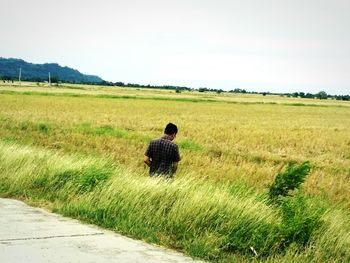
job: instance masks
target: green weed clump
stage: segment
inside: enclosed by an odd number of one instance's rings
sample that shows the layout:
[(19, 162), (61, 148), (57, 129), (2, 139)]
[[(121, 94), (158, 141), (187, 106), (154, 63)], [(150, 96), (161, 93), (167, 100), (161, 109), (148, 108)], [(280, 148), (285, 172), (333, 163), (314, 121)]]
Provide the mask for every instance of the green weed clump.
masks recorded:
[(181, 250), (193, 256), (214, 261), (248, 262), (254, 260), (270, 262), (326, 262), (329, 258), (334, 262), (345, 262), (350, 259), (350, 224), (348, 214), (343, 211), (328, 207), (315, 211), (319, 203), (310, 198), (295, 196), (284, 202), (281, 208), (269, 205), (268, 200), (251, 189), (239, 186), (235, 188), (231, 185), (216, 185), (207, 181), (182, 178), (171, 181), (140, 176), (106, 160), (96, 159), (73, 155), (69, 156), (36, 148), (0, 143), (0, 195), (5, 196), (21, 196), (36, 202), (49, 202), (52, 209), (58, 212), (109, 228), (128, 235)]
[(300, 193), (292, 197), (283, 198), (281, 203), (282, 219), (282, 224), (281, 231), (284, 237), (283, 246), (288, 246), (292, 243), (300, 249), (304, 248), (310, 240), (315, 231), (321, 226), (322, 222), (321, 217), (324, 212), (324, 208), (315, 206)]
[(299, 188), (301, 184), (305, 181), (306, 177), (309, 173), (311, 168), (310, 163), (307, 161), (299, 165), (295, 163), (289, 163), (285, 171), (278, 174), (277, 175), (273, 183), (269, 188), (269, 196), (270, 200), (274, 202), (278, 202), (280, 197), (285, 197), (289, 195), (291, 191)]
[(90, 166), (80, 170), (67, 170), (60, 172), (54, 174), (50, 187), (56, 189), (60, 189), (64, 187), (68, 182), (76, 186), (77, 191), (80, 192), (90, 191), (97, 185), (101, 182), (107, 180), (111, 175), (111, 170), (106, 168), (102, 169), (98, 167), (94, 166)]
[(100, 136), (109, 136), (118, 138), (122, 138), (132, 140), (144, 142), (147, 142), (151, 140), (151, 137), (122, 129), (118, 129), (109, 125), (104, 125), (96, 127), (93, 127), (91, 124), (87, 123), (82, 123), (76, 127), (77, 130), (84, 133), (84, 134), (88, 134)]
[(270, 201), (281, 209), (282, 220), (281, 231), (283, 237), (282, 248), (293, 244), (300, 249), (304, 248), (309, 242), (314, 231), (319, 228), (322, 223), (320, 219), (323, 211), (320, 207), (314, 207), (308, 204), (307, 198), (303, 196), (301, 191), (298, 191), (293, 197), (290, 193), (295, 190), (299, 190), (306, 177), (310, 171), (311, 167), (309, 162), (304, 162), (299, 165), (295, 163), (290, 163), (284, 172), (278, 173), (268, 192)]
[[(40, 122), (39, 124), (38, 122), (37, 128), (40, 133), (48, 133), (50, 128), (50, 125), (49, 124), (44, 122)], [(23, 126), (23, 129), (26, 129), (27, 127), (28, 126)]]
[(186, 139), (182, 140), (181, 139), (178, 143), (179, 148), (181, 149), (197, 151), (201, 150), (204, 148), (199, 144), (197, 143), (192, 140)]

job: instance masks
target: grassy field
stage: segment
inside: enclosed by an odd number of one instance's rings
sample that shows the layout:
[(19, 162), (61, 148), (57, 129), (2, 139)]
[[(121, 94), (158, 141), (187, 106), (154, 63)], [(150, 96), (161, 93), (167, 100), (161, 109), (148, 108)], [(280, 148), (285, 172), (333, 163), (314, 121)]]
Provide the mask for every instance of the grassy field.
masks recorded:
[[(318, 262), (350, 260), (349, 244), (350, 174), (350, 103), (346, 102), (288, 98), (277, 96), (222, 94), (191, 92), (176, 93), (172, 91), (74, 85), (64, 85), (60, 87), (41, 87), (32, 82), (20, 85), (0, 85), (0, 121), (2, 194), (10, 196), (24, 196), (36, 203), (44, 204), (60, 212), (96, 223), (136, 237), (182, 250), (191, 255), (218, 261), (249, 261), (253, 260), (272, 262)], [(323, 223), (312, 232), (310, 239), (301, 249), (297, 241), (288, 243), (288, 221), (280, 209), (266, 204), (266, 193), (276, 174), (284, 169), (290, 161), (299, 163), (309, 160), (312, 168), (303, 187), (303, 197), (288, 200), (289, 207), (305, 205), (306, 218), (314, 218), (315, 214)], [(180, 129), (176, 141), (183, 157), (175, 180), (172, 184), (149, 180), (143, 160), (143, 154), (150, 140), (161, 135), (165, 124), (170, 121), (176, 123)], [(93, 179), (79, 182), (73, 178), (82, 178), (87, 174)], [(55, 188), (60, 180), (65, 182), (61, 187)], [(95, 179), (93, 173), (102, 176)], [(87, 188), (81, 188), (85, 181)]]

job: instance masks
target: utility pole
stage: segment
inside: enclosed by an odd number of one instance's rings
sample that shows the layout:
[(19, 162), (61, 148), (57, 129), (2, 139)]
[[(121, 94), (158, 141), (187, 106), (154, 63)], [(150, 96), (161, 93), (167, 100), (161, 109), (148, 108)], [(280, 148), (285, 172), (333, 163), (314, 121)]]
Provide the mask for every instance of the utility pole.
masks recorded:
[(21, 85), (21, 67), (19, 70), (19, 85)]
[(49, 86), (51, 86), (51, 82), (50, 71), (49, 74)]

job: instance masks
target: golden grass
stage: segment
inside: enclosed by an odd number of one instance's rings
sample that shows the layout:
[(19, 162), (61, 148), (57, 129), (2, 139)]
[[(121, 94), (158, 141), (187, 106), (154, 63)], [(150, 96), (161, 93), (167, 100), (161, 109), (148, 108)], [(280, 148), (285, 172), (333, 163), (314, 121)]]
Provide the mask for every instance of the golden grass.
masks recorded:
[[(334, 202), (342, 204), (350, 208), (350, 190), (349, 185), (350, 169), (350, 103), (346, 102), (288, 98), (273, 96), (204, 93), (194, 92), (184, 92), (176, 95), (173, 91), (74, 85), (70, 84), (63, 87), (37, 87), (35, 83), (20, 86), (0, 85), (0, 90), (31, 91), (31, 95), (17, 94), (0, 94), (0, 135), (3, 139), (31, 143), (68, 152), (78, 152), (108, 156), (138, 173), (146, 174), (147, 170), (141, 161), (149, 139), (160, 136), (166, 123), (170, 121), (178, 124), (179, 132), (177, 139), (183, 158), (179, 166), (178, 177), (199, 177), (222, 182), (243, 182), (263, 192), (277, 174), (288, 161), (301, 161), (310, 160), (313, 168), (304, 187), (306, 191), (313, 194), (324, 194)], [(137, 98), (98, 98), (93, 96), (102, 94), (135, 96)], [(92, 95), (89, 97), (78, 97), (60, 96), (56, 93), (73, 93)], [(173, 100), (181, 98), (188, 99), (211, 100), (194, 102)], [(55, 92), (50, 96), (32, 95), (36, 92)], [(41, 124), (48, 128), (44, 132), (38, 128)]]
[(350, 103), (342, 101), (332, 100), (323, 100), (313, 99), (284, 97), (277, 95), (271, 95), (263, 96), (259, 94), (243, 94), (225, 93), (217, 94), (213, 92), (183, 91), (180, 93), (176, 93), (172, 90), (140, 88), (120, 87), (113, 87), (94, 85), (68, 84), (64, 84), (48, 86), (48, 84), (40, 83), (39, 86), (33, 82), (22, 82), (21, 86), (17, 81), (12, 84), (0, 82), (0, 91), (33, 92), (58, 93), (72, 93), (82, 95), (122, 95), (151, 98), (166, 98), (179, 99), (183, 98), (226, 102), (233, 103), (246, 103), (285, 104), (289, 105), (298, 104), (305, 104), (315, 106), (333, 106), (350, 107)]

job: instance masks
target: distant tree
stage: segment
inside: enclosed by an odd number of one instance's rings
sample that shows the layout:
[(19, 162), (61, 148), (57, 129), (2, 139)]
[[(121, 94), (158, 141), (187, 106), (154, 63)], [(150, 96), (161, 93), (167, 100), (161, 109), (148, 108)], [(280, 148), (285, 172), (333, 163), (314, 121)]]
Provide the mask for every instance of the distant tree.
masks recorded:
[(247, 93), (247, 91), (243, 89), (237, 88), (236, 88), (233, 90), (228, 91), (231, 93)]
[(304, 97), (307, 98), (313, 98), (316, 96), (310, 93), (306, 93)]
[(113, 86), (114, 84), (112, 82), (106, 81), (102, 81), (100, 84), (104, 86)]
[(53, 76), (52, 78), (51, 76), (51, 83), (56, 83), (56, 85), (59, 81), (59, 78), (57, 76)]
[(125, 85), (123, 82), (115, 82), (114, 85), (117, 86), (121, 86), (121, 87)]
[(349, 101), (350, 99), (350, 95), (339, 95), (337, 96), (338, 95), (334, 96), (336, 100), (338, 100)]
[(325, 91), (321, 91), (316, 94), (316, 98), (321, 99), (327, 99), (327, 93)]

